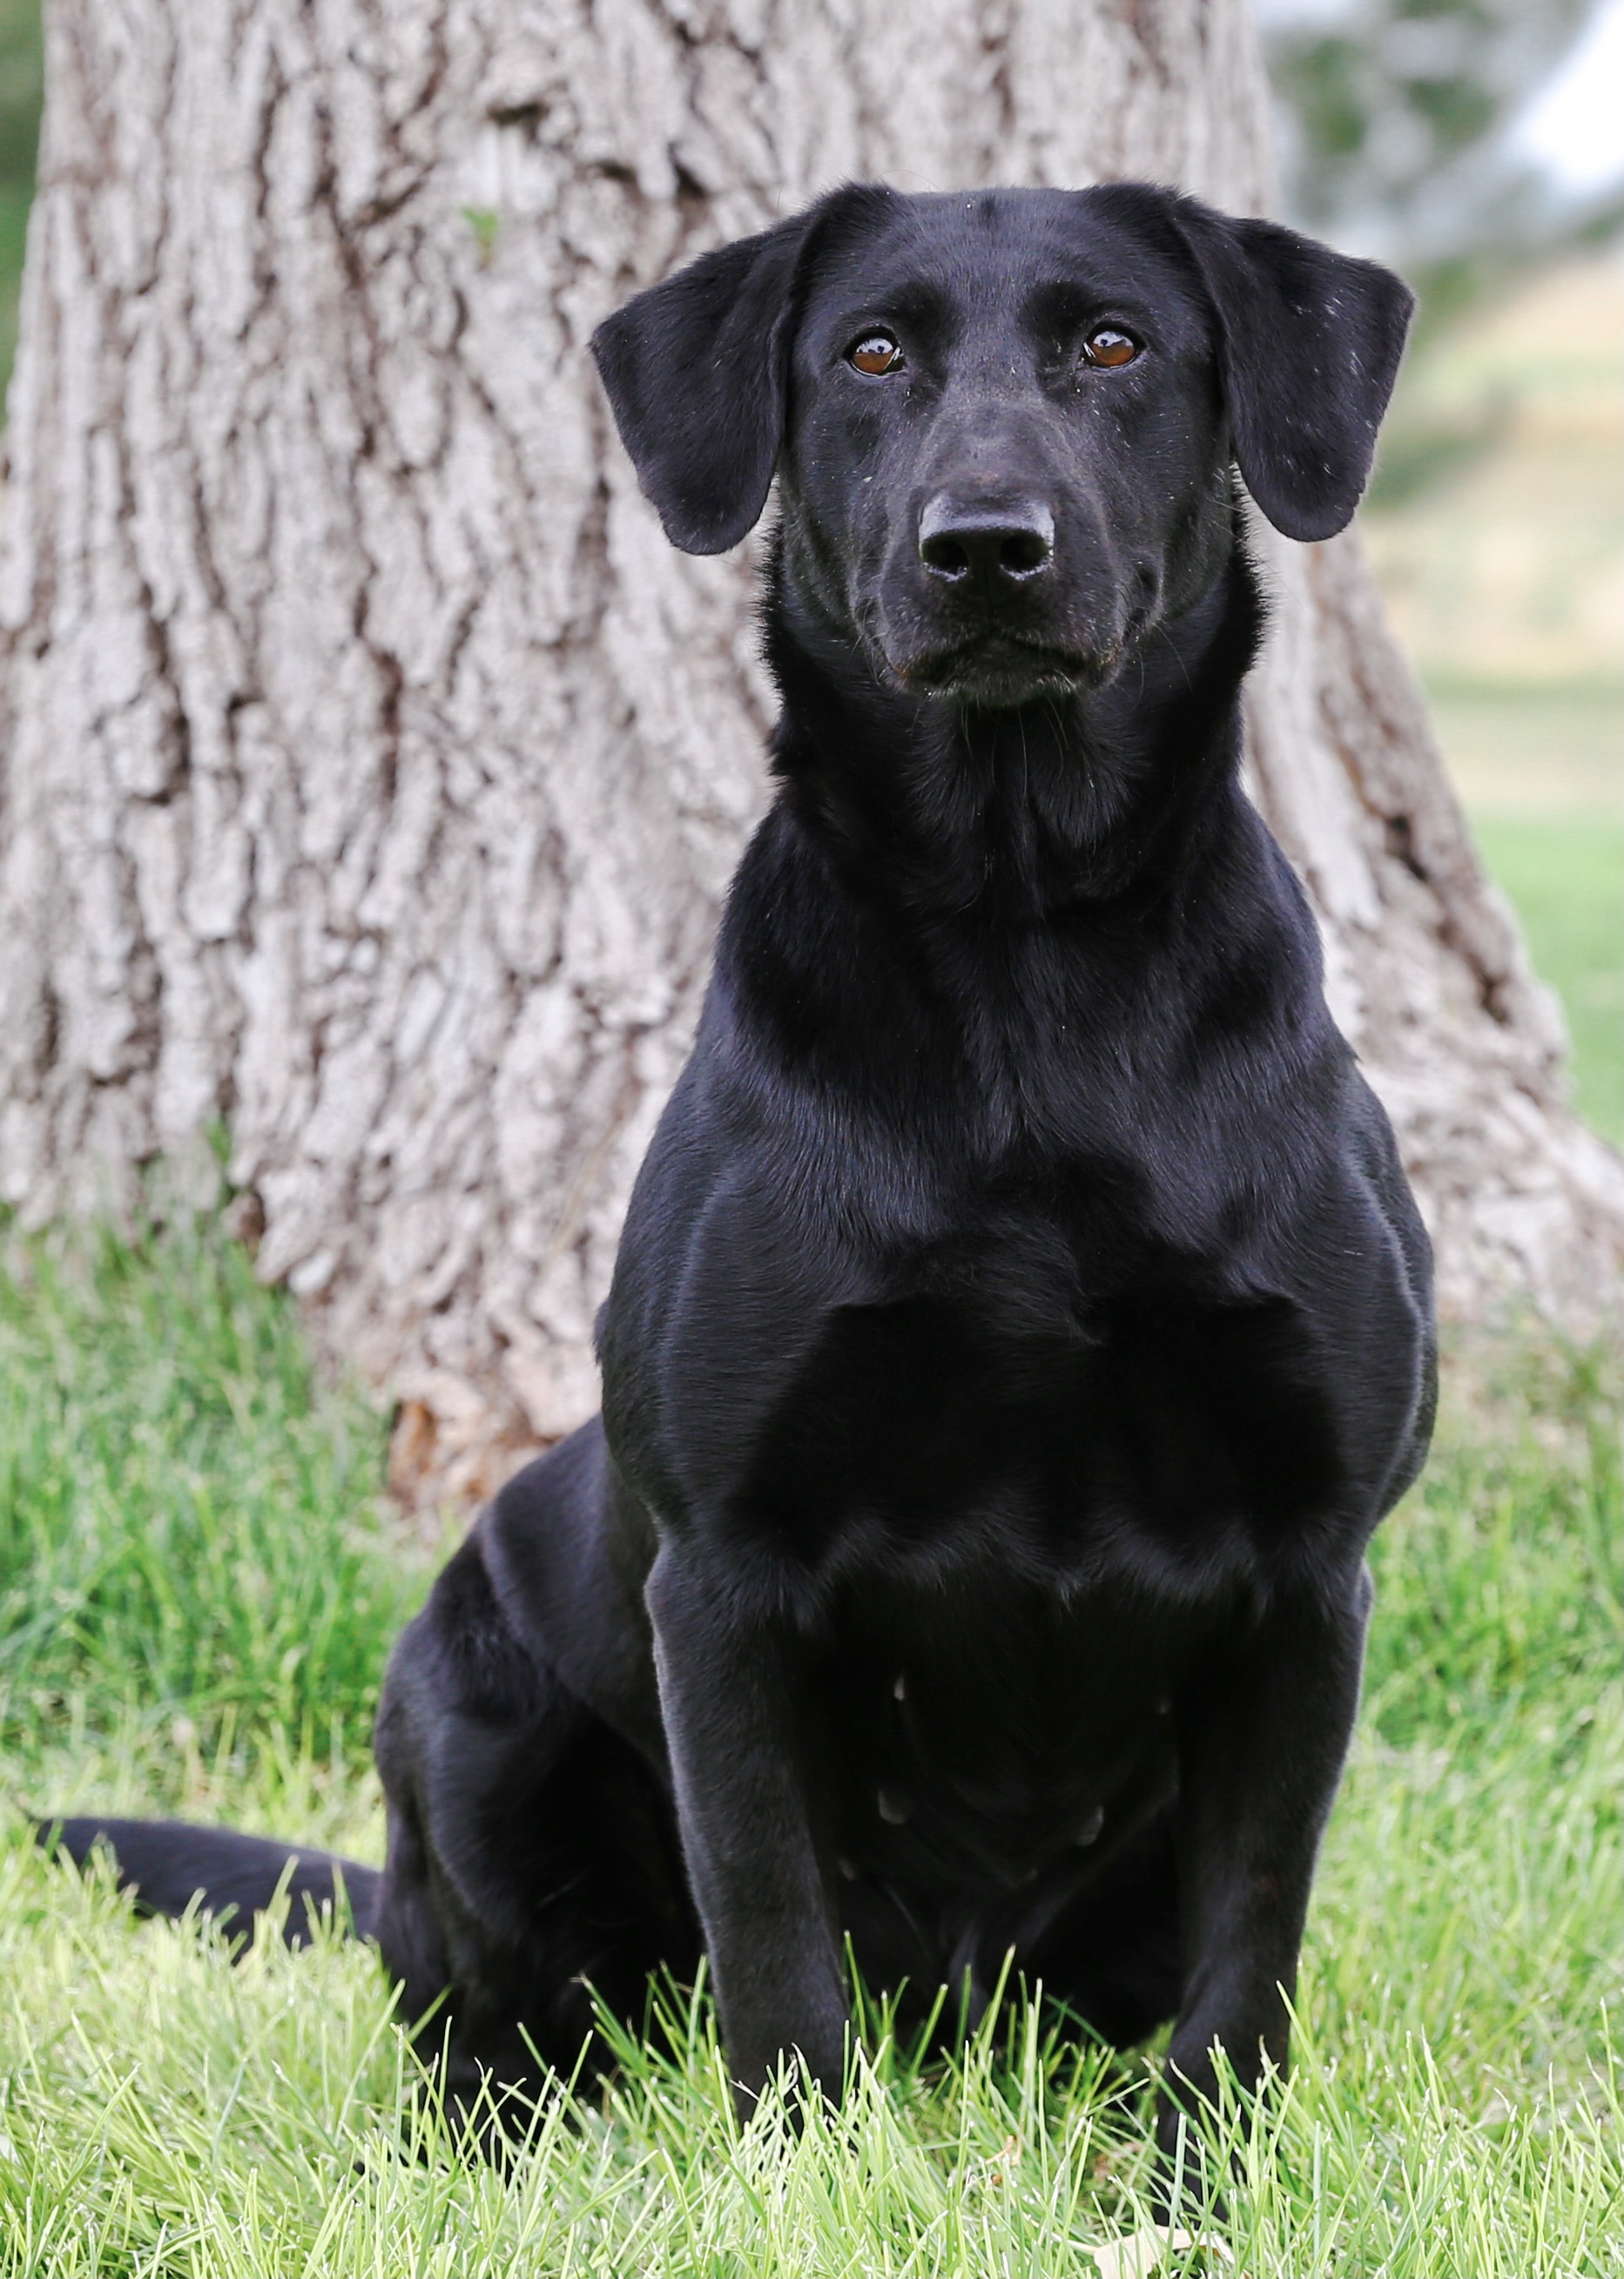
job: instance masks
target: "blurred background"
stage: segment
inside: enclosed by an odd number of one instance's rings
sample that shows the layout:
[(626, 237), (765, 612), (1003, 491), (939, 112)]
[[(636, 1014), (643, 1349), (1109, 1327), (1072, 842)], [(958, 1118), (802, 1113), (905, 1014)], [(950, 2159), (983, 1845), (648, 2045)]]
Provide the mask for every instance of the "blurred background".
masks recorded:
[[(1538, 970), (1559, 992), (1574, 1042), (1574, 1087), (1581, 1111), (1611, 1140), (1624, 1142), (1624, 0), (1260, 0), (1277, 104), (1284, 212), (1301, 226), (1401, 268), (1420, 290), (1421, 314), (1363, 523), (1394, 620), (1429, 693), (1439, 738), (1490, 868), (1520, 911)], [(39, 0), (0, 0), (0, 380), (11, 371), (42, 81)]]
[(1615, 1143), (1624, 1138), (1624, 0), (1260, 0), (1276, 101), (1286, 212), (1302, 226), (1403, 269), (1421, 294), (1418, 324), (1364, 516), (1365, 534), (1396, 625), (1428, 688), (1438, 735), (1490, 868), (1520, 910), (1537, 967), (1561, 994), (1574, 1043), (1574, 1088), (1582, 1112)]

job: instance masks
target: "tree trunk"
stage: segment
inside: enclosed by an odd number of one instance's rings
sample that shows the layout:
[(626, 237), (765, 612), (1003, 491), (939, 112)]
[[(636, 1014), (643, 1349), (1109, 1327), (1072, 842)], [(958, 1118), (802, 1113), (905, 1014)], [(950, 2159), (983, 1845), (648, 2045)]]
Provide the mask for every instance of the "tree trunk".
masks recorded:
[[(30, 1217), (126, 1201), (149, 1159), (202, 1160), (203, 1134), (221, 1124), (262, 1272), (302, 1293), (326, 1349), (399, 1397), (399, 1474), (465, 1491), (594, 1404), (590, 1339), (630, 1180), (691, 1032), (721, 890), (763, 794), (769, 695), (753, 651), (752, 555), (697, 562), (670, 551), (613, 436), (584, 349), (594, 324), (635, 288), (848, 175), (915, 188), (1150, 176), (1252, 211), (1269, 198), (1266, 90), (1241, 0), (50, 0), (47, 103), (11, 416), (0, 572), (5, 1019), (0, 1025), (0, 1187)], [(1456, 1311), (1521, 1290), (1560, 1313), (1593, 1306), (1624, 1245), (1624, 1168), (1564, 1108), (1559, 1024), (1471, 848), (1353, 541), (1299, 549), (1263, 533), (1277, 613), (1252, 704), (1255, 793), (1307, 882), (1326, 932), (1335, 1007), (1395, 1115)]]

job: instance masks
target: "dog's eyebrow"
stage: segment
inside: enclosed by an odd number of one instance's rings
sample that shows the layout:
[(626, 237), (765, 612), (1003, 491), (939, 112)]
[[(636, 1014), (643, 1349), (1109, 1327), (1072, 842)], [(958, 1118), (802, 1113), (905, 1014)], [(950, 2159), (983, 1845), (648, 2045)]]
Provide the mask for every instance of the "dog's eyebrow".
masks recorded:
[(884, 281), (842, 303), (839, 312), (817, 311), (821, 322), (837, 333), (868, 323), (892, 320), (928, 339), (949, 339), (963, 318), (958, 298), (947, 286), (911, 275), (889, 287)]
[(1143, 298), (1131, 282), (1122, 279), (1066, 278), (1047, 280), (1027, 294), (1022, 306), (1022, 321), (1039, 335), (1069, 333), (1081, 324), (1108, 315), (1119, 318), (1150, 337), (1167, 331), (1165, 313)]

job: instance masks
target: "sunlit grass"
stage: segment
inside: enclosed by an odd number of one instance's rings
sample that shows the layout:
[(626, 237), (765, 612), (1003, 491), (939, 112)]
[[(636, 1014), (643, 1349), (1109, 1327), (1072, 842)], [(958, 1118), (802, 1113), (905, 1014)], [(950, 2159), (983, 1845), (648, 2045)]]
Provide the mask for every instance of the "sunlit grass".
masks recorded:
[[(296, 1956), (265, 1937), (236, 1969), (207, 1929), (135, 1923), (116, 1894), (40, 1857), (15, 1817), (0, 1846), (0, 2270), (65, 2275), (1089, 2275), (1092, 2246), (1144, 2219), (1155, 2055), (1080, 2048), (1051, 2011), (1020, 2007), (954, 2067), (920, 2066), (873, 2014), (846, 2114), (788, 2130), (775, 2106), (739, 2136), (706, 2005), (675, 1993), (647, 2041), (628, 2037), (612, 2084), (547, 2100), (526, 2152), (498, 2170), (466, 2158), (423, 2093), (371, 1951), (326, 1941)], [(1236, 2115), (1227, 2237), (1251, 2279), (1603, 2279), (1624, 2260), (1617, 2031), (1620, 1907), (1618, 1475), (1608, 1391), (1591, 1358), (1523, 1344), (1464, 1386), (1428, 1481), (1377, 1539), (1378, 1598), (1362, 1730), (1329, 1836), (1305, 1954), (1295, 2072), (1250, 2132)], [(180, 1231), (131, 1251), (103, 1244), (0, 1297), (7, 1378), (0, 1428), (10, 1794), (21, 1805), (157, 1807), (343, 1842), (376, 1860), (380, 1826), (363, 1740), (366, 1702), (391, 1631), (423, 1579), (374, 1517), (381, 1432), (361, 1403), (311, 1389), (291, 1315), (228, 1247)], [(325, 1723), (320, 1657), (285, 1658), (300, 1628), (332, 1653), (337, 1728)], [(171, 1546), (165, 1589), (138, 1550)], [(119, 1495), (119, 1449), (136, 1454)]]

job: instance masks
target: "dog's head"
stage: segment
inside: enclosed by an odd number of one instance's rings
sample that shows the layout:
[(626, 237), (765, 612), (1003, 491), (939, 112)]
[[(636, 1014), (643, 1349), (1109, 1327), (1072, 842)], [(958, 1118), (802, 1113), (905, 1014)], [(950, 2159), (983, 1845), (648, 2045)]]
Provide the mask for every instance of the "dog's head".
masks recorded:
[(1074, 192), (1006, 190), (915, 197), (862, 185), (835, 192), (795, 218), (704, 257), (607, 319), (592, 343), (624, 443), (674, 544), (698, 554), (731, 547), (756, 522), (778, 471), (790, 581), (830, 631), (856, 641), (890, 686), (984, 706), (1098, 684), (1210, 586), (1230, 546), (1232, 462), (1268, 518), (1291, 538), (1319, 541), (1345, 526), (1362, 491), (1403, 346), (1412, 296), (1394, 275), (1263, 220), (1230, 219), (1171, 192), (1132, 183)]

